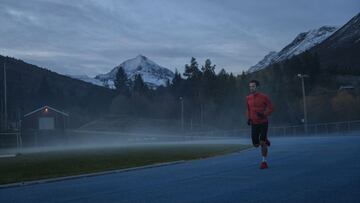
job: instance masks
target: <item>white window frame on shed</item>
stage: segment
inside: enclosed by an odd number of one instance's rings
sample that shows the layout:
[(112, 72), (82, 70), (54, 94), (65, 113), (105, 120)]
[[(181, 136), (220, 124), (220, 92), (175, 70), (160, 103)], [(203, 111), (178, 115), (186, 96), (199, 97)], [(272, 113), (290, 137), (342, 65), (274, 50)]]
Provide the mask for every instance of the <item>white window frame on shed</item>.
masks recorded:
[(40, 117), (38, 120), (38, 129), (41, 130), (51, 130), (55, 129), (55, 121), (54, 117)]

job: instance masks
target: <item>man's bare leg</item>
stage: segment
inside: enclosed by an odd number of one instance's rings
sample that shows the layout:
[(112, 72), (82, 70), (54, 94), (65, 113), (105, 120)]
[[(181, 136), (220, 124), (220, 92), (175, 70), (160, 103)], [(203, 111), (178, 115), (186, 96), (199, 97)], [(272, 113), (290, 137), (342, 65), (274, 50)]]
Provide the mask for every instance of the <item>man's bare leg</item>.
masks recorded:
[(268, 151), (268, 147), (265, 141), (260, 141), (261, 147), (262, 156), (265, 158), (267, 157)]
[(265, 141), (260, 141), (262, 155), (263, 157), (263, 159), (260, 166), (260, 169), (264, 169), (268, 168), (268, 166), (266, 160), (267, 155), (268, 151), (267, 147), (268, 147)]

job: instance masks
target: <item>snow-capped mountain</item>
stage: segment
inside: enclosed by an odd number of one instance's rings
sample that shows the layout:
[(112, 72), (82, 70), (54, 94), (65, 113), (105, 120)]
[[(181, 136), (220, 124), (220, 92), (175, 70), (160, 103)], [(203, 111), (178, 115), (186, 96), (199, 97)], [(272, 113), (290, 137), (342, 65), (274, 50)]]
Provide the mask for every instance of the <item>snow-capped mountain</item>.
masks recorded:
[(279, 52), (275, 52), (273, 51), (268, 54), (259, 62), (255, 65), (249, 68), (247, 72), (248, 73), (254, 72), (262, 69), (274, 63), (282, 61), (304, 52), (319, 44), (333, 34), (337, 29), (337, 27), (329, 26), (323, 26), (318, 29), (314, 29), (307, 32), (301, 33), (289, 44), (285, 47)]
[(89, 77), (90, 76), (84, 75), (66, 75), (72, 78), (80, 80), (96, 85), (100, 86), (104, 86), (104, 83), (101, 81), (97, 79)]
[(165, 86), (168, 80), (170, 81), (174, 78), (174, 73), (168, 69), (161, 66), (152, 61), (143, 55), (139, 55), (135, 58), (131, 59), (125, 61), (111, 70), (108, 74), (101, 74), (96, 76), (95, 79), (102, 81), (104, 84), (108, 84), (110, 87), (114, 87), (114, 80), (119, 67), (123, 67), (128, 77), (134, 81), (135, 75), (140, 74), (147, 85), (151, 88), (156, 88), (162, 85)]

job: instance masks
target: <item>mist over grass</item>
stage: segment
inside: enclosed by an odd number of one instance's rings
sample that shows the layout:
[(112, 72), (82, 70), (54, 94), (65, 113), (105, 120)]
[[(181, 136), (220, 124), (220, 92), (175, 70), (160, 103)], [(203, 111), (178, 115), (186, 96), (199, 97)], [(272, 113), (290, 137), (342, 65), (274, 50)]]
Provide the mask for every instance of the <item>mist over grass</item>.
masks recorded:
[(182, 144), (193, 144), (197, 143), (202, 145), (209, 144), (242, 143), (249, 144), (249, 139), (241, 138), (237, 136), (226, 136), (219, 133), (186, 133), (180, 132), (170, 133), (168, 132), (156, 133), (144, 130), (141, 132), (137, 131), (133, 132), (109, 131), (79, 130), (68, 130), (63, 134), (58, 134), (52, 135), (47, 133), (39, 134), (22, 135), (23, 143), (23, 148), (15, 148), (16, 144), (14, 139), (13, 142), (13, 148), (7, 148), (0, 149), (0, 154), (22, 153), (57, 151), (79, 149), (87, 149), (108, 148), (133, 146), (150, 145), (172, 145), (181, 143)]
[(234, 142), (223, 141), (197, 141), (193, 142), (177, 142), (135, 143), (131, 144), (114, 146), (85, 146), (77, 148), (62, 148), (58, 147), (46, 148), (33, 148), (15, 157), (9, 158), (0, 158), (0, 184), (5, 184), (9, 183), (59, 177), (120, 169), (129, 168), (173, 161), (199, 159), (239, 151), (247, 148), (250, 146)]

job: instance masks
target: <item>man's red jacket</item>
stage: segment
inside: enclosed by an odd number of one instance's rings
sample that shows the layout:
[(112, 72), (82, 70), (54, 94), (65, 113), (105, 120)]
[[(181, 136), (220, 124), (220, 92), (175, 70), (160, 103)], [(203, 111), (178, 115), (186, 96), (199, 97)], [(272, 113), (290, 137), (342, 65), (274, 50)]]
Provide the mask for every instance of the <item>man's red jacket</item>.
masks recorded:
[[(251, 94), (246, 97), (247, 101), (247, 118), (251, 120), (252, 124), (258, 124), (267, 123), (268, 121), (267, 117), (270, 116), (273, 111), (273, 107), (270, 100), (268, 96), (262, 93), (258, 92)], [(264, 116), (263, 117), (258, 115), (259, 114), (263, 114)]]

